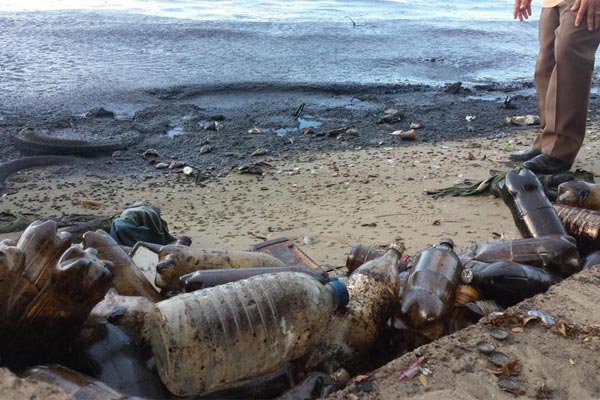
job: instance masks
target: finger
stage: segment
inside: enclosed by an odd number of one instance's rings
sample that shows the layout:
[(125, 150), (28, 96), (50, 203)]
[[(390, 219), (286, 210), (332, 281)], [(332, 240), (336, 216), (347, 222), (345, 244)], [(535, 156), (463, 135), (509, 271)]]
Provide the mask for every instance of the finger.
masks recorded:
[(600, 29), (600, 14), (599, 16), (596, 12), (595, 16), (595, 20), (594, 27), (595, 30)]
[(527, 8), (528, 15), (530, 16), (532, 15), (532, 11), (531, 2), (529, 2)]
[(587, 12), (587, 27), (590, 32), (594, 29), (594, 25), (595, 9), (593, 1), (588, 7)]
[(528, 0), (521, 0), (520, 7), (521, 10), (526, 10), (528, 4)]
[(517, 19), (518, 15), (519, 7), (519, 0), (515, 0), (514, 8), (513, 11), (513, 15), (514, 19)]
[(571, 11), (575, 11), (579, 9), (581, 4), (581, 0), (576, 0), (574, 4), (571, 9)]
[(580, 26), (583, 18), (585, 14), (583, 7), (582, 7), (578, 10), (575, 21), (575, 26), (578, 27)]

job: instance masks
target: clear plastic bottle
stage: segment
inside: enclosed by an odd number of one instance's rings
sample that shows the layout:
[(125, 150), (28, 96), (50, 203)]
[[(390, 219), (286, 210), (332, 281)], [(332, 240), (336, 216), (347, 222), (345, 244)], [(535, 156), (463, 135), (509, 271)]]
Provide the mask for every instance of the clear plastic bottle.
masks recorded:
[(199, 291), (183, 294), (156, 304), (151, 330), (151, 344), (162, 382), (172, 394), (179, 396), (191, 396), (225, 388), (241, 381), (275, 371), (287, 362), (300, 358), (310, 351), (328, 327), (327, 322), (334, 311), (345, 306), (348, 301), (348, 293), (344, 285), (337, 280), (323, 285), (308, 275), (301, 273), (283, 272), (263, 275)]
[(402, 301), (402, 313), (408, 316), (411, 324), (416, 328), (422, 327), (442, 318), (452, 304), (454, 294), (459, 283), (462, 266), (458, 257), (453, 250), (454, 244), (451, 239), (443, 239), (440, 244), (423, 250), (416, 258), (413, 270), (407, 284)]

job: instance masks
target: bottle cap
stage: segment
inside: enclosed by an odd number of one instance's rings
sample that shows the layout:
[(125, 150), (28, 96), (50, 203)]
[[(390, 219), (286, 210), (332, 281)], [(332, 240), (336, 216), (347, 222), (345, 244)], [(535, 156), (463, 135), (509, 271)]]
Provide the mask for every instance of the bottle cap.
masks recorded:
[(461, 274), (461, 278), (464, 284), (469, 284), (473, 281), (474, 275), (473, 276), (473, 271), (469, 269), (464, 269)]
[(345, 284), (337, 279), (333, 279), (327, 284), (334, 288), (335, 291), (338, 296), (338, 309), (344, 308), (348, 303), (350, 299), (348, 291)]

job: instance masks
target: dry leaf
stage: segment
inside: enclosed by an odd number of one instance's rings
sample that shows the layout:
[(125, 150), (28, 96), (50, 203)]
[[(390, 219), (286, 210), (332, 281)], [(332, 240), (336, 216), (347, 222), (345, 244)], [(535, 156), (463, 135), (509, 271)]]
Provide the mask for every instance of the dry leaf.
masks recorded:
[(561, 335), (565, 337), (567, 336), (566, 329), (566, 327), (563, 321), (560, 321), (556, 324)]
[(100, 203), (96, 201), (90, 200), (83, 200), (82, 199), (81, 204), (84, 208), (95, 208), (100, 207)]
[(359, 397), (353, 394), (348, 394), (347, 396), (348, 400), (359, 400)]
[(569, 363), (572, 365), (575, 365), (575, 362), (571, 359), (569, 359)]
[(516, 328), (512, 328), (511, 331), (517, 333), (523, 333), (524, 331), (525, 330), (521, 327), (514, 327)]
[(426, 387), (428, 385), (428, 381), (426, 376), (424, 374), (420, 374), (418, 380), (419, 378), (419, 382), (423, 385), (422, 386)]
[(525, 317), (523, 320), (522, 326), (525, 327), (530, 321), (535, 320), (539, 320), (539, 317), (535, 316), (528, 316), (530, 317)]

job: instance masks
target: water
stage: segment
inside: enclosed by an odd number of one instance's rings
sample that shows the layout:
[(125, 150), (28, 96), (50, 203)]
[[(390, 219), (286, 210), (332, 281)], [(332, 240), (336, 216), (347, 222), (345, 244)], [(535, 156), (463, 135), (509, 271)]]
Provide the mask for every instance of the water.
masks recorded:
[(468, 83), (509, 82), (515, 80), (531, 80), (537, 52), (537, 19), (540, 3), (534, 4), (534, 18), (524, 24), (512, 20), (512, 0), (398, 0), (394, 1), (374, 0), (198, 0), (55, 0), (3, 0), (0, 4), (0, 86), (0, 107), (12, 107), (27, 101), (81, 102), (104, 98), (114, 101), (109, 94), (146, 88), (193, 84), (210, 85), (245, 83), (304, 84), (317, 85), (347, 83), (374, 84), (424, 83), (438, 85), (459, 80)]

